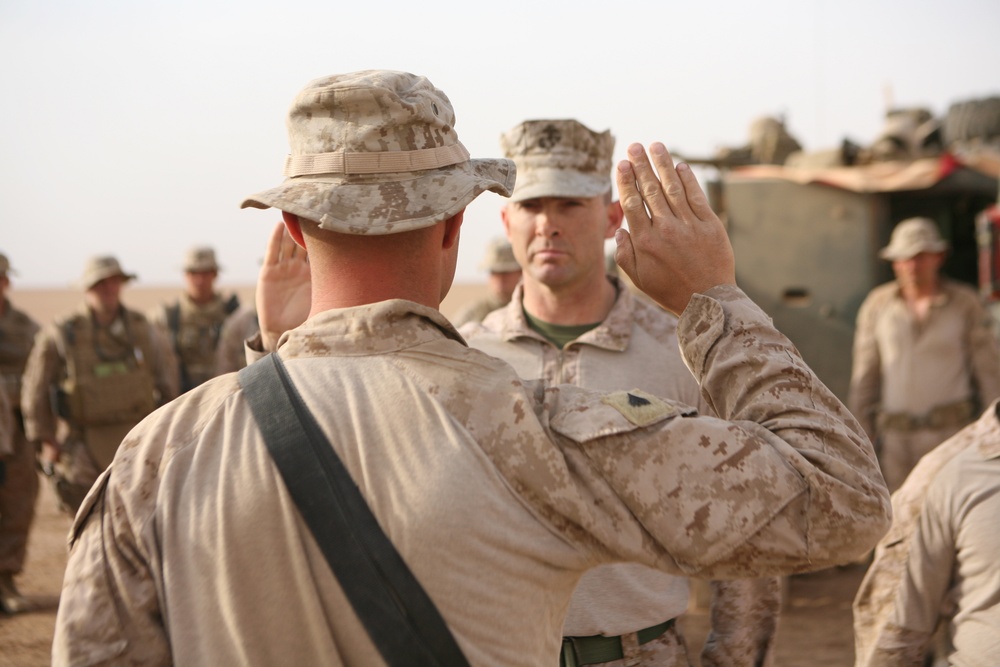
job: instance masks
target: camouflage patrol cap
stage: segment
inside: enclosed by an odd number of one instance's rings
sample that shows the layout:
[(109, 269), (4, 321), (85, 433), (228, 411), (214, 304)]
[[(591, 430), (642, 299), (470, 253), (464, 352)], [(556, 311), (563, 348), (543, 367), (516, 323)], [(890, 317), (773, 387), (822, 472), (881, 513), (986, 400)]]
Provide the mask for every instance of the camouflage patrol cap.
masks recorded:
[(370, 235), (397, 233), (427, 227), (454, 215), (487, 189), (508, 197), (515, 181), (515, 164), (505, 159), (472, 159), (455, 132), (455, 115), (448, 97), (425, 78), (404, 72), (369, 70), (317, 79), (307, 85), (294, 100), (287, 121), (291, 152), (286, 161), (284, 184), (246, 198), (241, 207), (275, 208), (318, 222), (321, 228), (344, 233)]
[(515, 258), (511, 244), (506, 239), (500, 238), (496, 238), (491, 240), (487, 247), (486, 252), (479, 266), (479, 269), (493, 273), (504, 273), (520, 271), (521, 267)]
[(934, 253), (946, 251), (949, 243), (941, 237), (937, 224), (932, 219), (924, 217), (916, 217), (904, 220), (897, 224), (892, 232), (889, 245), (879, 251), (879, 256), (883, 259), (890, 261), (904, 260), (909, 259), (922, 252), (929, 252)]
[(541, 197), (593, 197), (603, 195), (611, 190), (612, 155), (615, 141), (610, 131), (596, 133), (574, 119), (560, 120), (537, 120), (525, 121), (501, 136), (501, 145), (506, 157), (513, 159), (517, 166), (518, 177), (511, 200), (518, 201)]
[(217, 264), (214, 248), (201, 246), (189, 249), (185, 257), (184, 272), (200, 272), (219, 271), (221, 267)]
[(87, 262), (80, 282), (84, 289), (88, 290), (102, 280), (114, 276), (119, 276), (128, 281), (136, 278), (136, 274), (129, 274), (123, 271), (117, 259), (112, 256), (96, 256), (90, 258)]

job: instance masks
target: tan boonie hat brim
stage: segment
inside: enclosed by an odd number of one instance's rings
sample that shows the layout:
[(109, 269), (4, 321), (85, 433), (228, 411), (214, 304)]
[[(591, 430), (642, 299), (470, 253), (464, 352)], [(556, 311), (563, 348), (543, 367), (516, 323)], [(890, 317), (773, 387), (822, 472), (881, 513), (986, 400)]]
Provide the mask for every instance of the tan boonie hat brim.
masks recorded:
[(121, 267), (118, 261), (113, 257), (94, 257), (89, 260), (84, 270), (80, 283), (85, 290), (88, 290), (101, 281), (111, 277), (117, 276), (122, 278), (126, 281), (134, 280), (138, 277), (134, 274), (126, 273)]
[(455, 116), (448, 97), (425, 78), (403, 72), (371, 70), (316, 79), (296, 96), (288, 116), (288, 129), (291, 152), (286, 162), (284, 183), (244, 199), (240, 207), (276, 208), (316, 222), (324, 229), (344, 233), (370, 235), (398, 233), (433, 225), (456, 214), (487, 189), (508, 197), (514, 185), (516, 167), (511, 159), (471, 159), (455, 133)]
[(888, 261), (900, 261), (909, 259), (923, 252), (933, 253), (944, 252), (949, 248), (948, 242), (942, 238), (936, 223), (931, 218), (917, 217), (902, 221), (894, 228), (890, 238), (890, 243), (879, 251), (879, 257)]
[(344, 233), (375, 235), (397, 233), (429, 226), (454, 216), (482, 193), (489, 190), (507, 198), (513, 189), (516, 170), (512, 161), (501, 159), (471, 159), (462, 163), (427, 171), (331, 176), (302, 176), (287, 179), (282, 185), (250, 196), (242, 202), (241, 208), (252, 207), (262, 209), (273, 207), (319, 223), (322, 228)]

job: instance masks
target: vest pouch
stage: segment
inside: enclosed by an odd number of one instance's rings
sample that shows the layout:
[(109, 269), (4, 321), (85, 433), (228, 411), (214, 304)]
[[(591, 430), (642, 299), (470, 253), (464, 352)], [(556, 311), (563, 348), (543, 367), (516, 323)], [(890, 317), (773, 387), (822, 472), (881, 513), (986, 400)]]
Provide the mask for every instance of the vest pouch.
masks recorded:
[(155, 409), (153, 380), (149, 371), (143, 367), (137, 368), (131, 367), (123, 361), (97, 363), (94, 367), (92, 376), (78, 378), (69, 401), (75, 423), (83, 427), (88, 427), (126, 424), (130, 428)]

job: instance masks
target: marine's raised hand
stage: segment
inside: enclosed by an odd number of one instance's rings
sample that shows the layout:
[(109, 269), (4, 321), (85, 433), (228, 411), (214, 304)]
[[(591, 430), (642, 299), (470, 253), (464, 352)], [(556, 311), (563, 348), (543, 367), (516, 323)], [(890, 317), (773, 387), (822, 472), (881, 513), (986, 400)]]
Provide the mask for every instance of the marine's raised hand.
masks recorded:
[(629, 231), (619, 230), (616, 235), (616, 261), (634, 283), (662, 306), (679, 315), (684, 310), (692, 295), (722, 284), (735, 284), (735, 268), (733, 251), (721, 221), (711, 208), (705, 195), (688, 165), (681, 163), (675, 168), (672, 158), (663, 144), (654, 142), (649, 148), (649, 157), (639, 143), (628, 147), (628, 161), (622, 161), (615, 172), (621, 204), (628, 222)]

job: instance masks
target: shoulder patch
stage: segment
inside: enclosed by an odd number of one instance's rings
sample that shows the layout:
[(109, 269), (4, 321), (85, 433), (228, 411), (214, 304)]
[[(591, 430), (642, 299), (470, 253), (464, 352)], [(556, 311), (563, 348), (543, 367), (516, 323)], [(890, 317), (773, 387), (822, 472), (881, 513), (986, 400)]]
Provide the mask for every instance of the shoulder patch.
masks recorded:
[(620, 412), (624, 417), (637, 426), (644, 427), (668, 417), (678, 416), (681, 412), (676, 405), (667, 403), (657, 397), (637, 389), (627, 391), (619, 391), (603, 396), (602, 402)]

